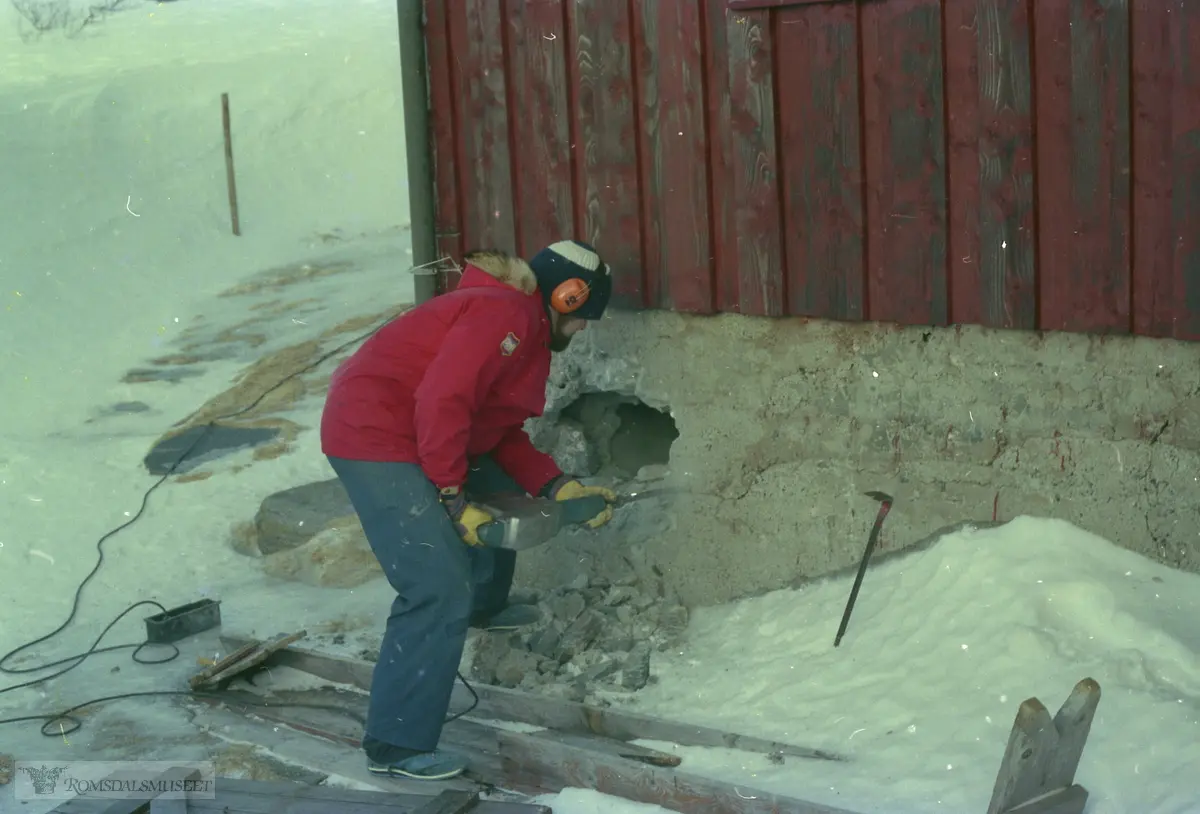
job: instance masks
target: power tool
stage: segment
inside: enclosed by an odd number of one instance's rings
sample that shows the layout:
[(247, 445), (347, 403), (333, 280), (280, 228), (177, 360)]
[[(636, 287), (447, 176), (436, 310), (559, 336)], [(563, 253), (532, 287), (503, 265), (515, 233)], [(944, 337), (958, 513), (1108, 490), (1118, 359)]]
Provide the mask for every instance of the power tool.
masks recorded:
[[(548, 541), (568, 526), (583, 524), (604, 510), (607, 503), (601, 495), (562, 500), (521, 496), (497, 497), (475, 503), (492, 514), (495, 520), (479, 526), (476, 532), (485, 546), (521, 550), (540, 545)], [(621, 506), (631, 502), (662, 495), (674, 490), (659, 489), (620, 496), (615, 506)]]

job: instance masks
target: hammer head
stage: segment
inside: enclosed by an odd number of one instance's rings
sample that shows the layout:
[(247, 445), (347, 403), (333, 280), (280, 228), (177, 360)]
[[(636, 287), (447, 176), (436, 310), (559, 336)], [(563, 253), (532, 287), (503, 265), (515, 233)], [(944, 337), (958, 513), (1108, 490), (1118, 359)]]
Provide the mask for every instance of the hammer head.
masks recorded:
[(869, 491), (864, 493), (865, 495), (874, 499), (882, 503), (886, 503), (890, 504), (894, 502), (893, 497), (880, 491)]

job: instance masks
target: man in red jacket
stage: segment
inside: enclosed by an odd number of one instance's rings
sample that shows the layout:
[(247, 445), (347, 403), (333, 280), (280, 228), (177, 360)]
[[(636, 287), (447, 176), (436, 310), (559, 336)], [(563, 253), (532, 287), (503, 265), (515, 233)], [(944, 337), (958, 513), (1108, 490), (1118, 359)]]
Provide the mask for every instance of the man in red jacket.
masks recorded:
[(322, 449), (348, 493), (374, 553), (396, 593), (375, 668), (363, 746), (373, 773), (440, 780), (460, 774), (467, 765), (459, 756), (437, 749), (469, 626), (510, 627), (536, 620), (536, 607), (508, 605), (516, 552), (481, 546), (477, 527), (494, 519), (471, 499), (514, 491), (562, 500), (599, 494), (610, 504), (588, 524), (595, 528), (611, 519), (615, 493), (563, 474), (552, 457), (536, 449), (523, 429), (525, 420), (543, 414), (552, 353), (566, 349), (575, 333), (603, 315), (612, 290), (610, 271), (590, 245), (563, 240), (543, 250), (529, 262), (492, 251), (471, 253), (457, 289), (408, 311), (379, 330), (333, 373), (321, 424)]

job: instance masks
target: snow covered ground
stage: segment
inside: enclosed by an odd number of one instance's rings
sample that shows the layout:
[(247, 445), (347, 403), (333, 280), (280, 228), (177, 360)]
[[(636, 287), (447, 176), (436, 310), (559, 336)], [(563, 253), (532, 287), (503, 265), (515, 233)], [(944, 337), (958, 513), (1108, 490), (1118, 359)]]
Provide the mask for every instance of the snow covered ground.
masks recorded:
[[(26, 43), (7, 4), (0, 8), (0, 266), (0, 518), (0, 653), (55, 630), (70, 614), (74, 587), (94, 567), (97, 537), (134, 516), (152, 479), (140, 461), (161, 433), (224, 388), (253, 357), (213, 361), (201, 376), (178, 382), (120, 383), (125, 372), (179, 346), (184, 331), (199, 324), (235, 325), (247, 315), (247, 303), (218, 294), (270, 268), (345, 263), (351, 271), (310, 279), (288, 293), (315, 302), (273, 324), (270, 346), (300, 343), (347, 319), (408, 301), (412, 294), (394, 4), (388, 0), (141, 2), (70, 40), (53, 34)], [(1054, 712), (1078, 679), (1096, 678), (1105, 692), (1078, 778), (1092, 793), (1089, 814), (1180, 814), (1200, 811), (1200, 578), (1163, 568), (1063, 523), (1021, 518), (1002, 528), (956, 534), (923, 551), (876, 565), (867, 579), (846, 639), (836, 651), (830, 645), (849, 585), (839, 580), (696, 612), (684, 647), (656, 658), (657, 683), (637, 696), (638, 710), (849, 754), (848, 764), (785, 763), (719, 750), (686, 749), (686, 768), (736, 780), (743, 791), (773, 790), (862, 812), (983, 814), (1018, 703), (1036, 695)], [(141, 519), (105, 543), (105, 563), (83, 595), (75, 625), (30, 656), (37, 663), (84, 651), (111, 619), (139, 599), (176, 605), (202, 595), (220, 595), (227, 625), (268, 634), (298, 626), (377, 630), (389, 599), (381, 580), (348, 592), (266, 580), (226, 543), (231, 521), (249, 518), (267, 493), (331, 475), (310, 429), (288, 454), (245, 471), (157, 489)], [(182, 713), (165, 701), (119, 701), (93, 713), (73, 736), (45, 738), (35, 723), (0, 726), (0, 750), (24, 759), (83, 759), (135, 741), (155, 751), (195, 739)], [(102, 694), (175, 688), (194, 667), (195, 652), (160, 667), (131, 664), (127, 650), (99, 656), (43, 687), (0, 694), (0, 718), (62, 708)], [(243, 236), (230, 235), (221, 136), (220, 93), (230, 93)], [(560, 814), (658, 812), (583, 790), (568, 790), (552, 801)], [(103, 645), (140, 641), (143, 607), (118, 624)], [(315, 427), (320, 401), (309, 397), (296, 407), (296, 420)], [(106, 414), (119, 402), (144, 402), (145, 412)], [(8, 800), (0, 788), (0, 810), (37, 812)], [(5, 687), (30, 676), (5, 676)]]

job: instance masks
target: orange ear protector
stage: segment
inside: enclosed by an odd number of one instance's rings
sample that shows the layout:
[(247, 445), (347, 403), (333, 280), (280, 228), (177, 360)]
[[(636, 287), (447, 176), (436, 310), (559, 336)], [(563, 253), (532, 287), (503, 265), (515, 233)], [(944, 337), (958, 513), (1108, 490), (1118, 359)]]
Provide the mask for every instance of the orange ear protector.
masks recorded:
[(587, 302), (591, 288), (583, 279), (573, 278), (565, 281), (558, 285), (551, 294), (550, 303), (554, 310), (561, 314), (568, 315), (579, 309)]

